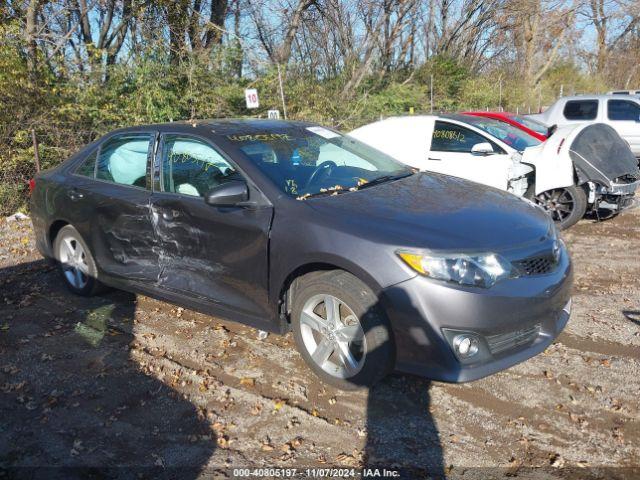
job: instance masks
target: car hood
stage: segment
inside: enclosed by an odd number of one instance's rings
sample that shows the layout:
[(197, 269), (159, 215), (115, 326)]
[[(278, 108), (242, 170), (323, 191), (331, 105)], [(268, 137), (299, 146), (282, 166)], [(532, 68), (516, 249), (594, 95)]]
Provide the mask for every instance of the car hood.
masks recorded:
[(576, 136), (571, 144), (569, 152), (581, 181), (593, 180), (609, 186), (619, 177), (630, 175), (639, 178), (638, 163), (628, 144), (623, 140), (613, 128), (605, 124), (592, 124), (583, 128)]
[(374, 186), (363, 190), (332, 196), (312, 198), (305, 202), (318, 212), (325, 214), (336, 228), (350, 231), (358, 235), (365, 235), (371, 240), (394, 245), (429, 249), (470, 251), (477, 250), (501, 250), (541, 241), (550, 233), (551, 220), (541, 209), (530, 202), (503, 191), (455, 177), (431, 173), (417, 173), (408, 177)]

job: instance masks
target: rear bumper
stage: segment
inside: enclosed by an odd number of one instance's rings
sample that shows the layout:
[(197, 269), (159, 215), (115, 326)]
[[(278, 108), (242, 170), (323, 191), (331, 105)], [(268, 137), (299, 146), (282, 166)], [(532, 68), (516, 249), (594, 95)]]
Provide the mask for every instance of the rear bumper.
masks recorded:
[(35, 244), (36, 248), (41, 255), (46, 258), (53, 258), (53, 254), (51, 250), (47, 233), (48, 229), (47, 226), (40, 215), (38, 215), (32, 203), (31, 209), (32, 213), (31, 218), (35, 239)]
[[(554, 273), (510, 280), (489, 289), (463, 289), (422, 277), (416, 277), (384, 290), (384, 296), (396, 343), (396, 370), (446, 382), (465, 382), (475, 380), (505, 369), (536, 355), (546, 349), (564, 328), (570, 316), (571, 307), (572, 267), (567, 254)], [(480, 351), (471, 361), (458, 359), (451, 345), (451, 331), (472, 333), (479, 339)]]

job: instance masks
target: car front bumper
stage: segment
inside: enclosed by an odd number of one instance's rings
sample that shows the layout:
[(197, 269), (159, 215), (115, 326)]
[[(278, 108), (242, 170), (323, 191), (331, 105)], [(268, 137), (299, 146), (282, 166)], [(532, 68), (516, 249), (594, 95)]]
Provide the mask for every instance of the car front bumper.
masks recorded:
[[(385, 310), (390, 318), (396, 346), (396, 370), (446, 382), (463, 382), (475, 380), (503, 370), (534, 356), (546, 349), (564, 328), (569, 318), (571, 309), (572, 267), (568, 255), (564, 252), (560, 263), (552, 273), (513, 279), (499, 283), (488, 289), (460, 287), (418, 276), (386, 289), (383, 294)], [(480, 352), (468, 360), (459, 360), (451, 345), (451, 330), (455, 333), (467, 332), (479, 338)]]
[(633, 195), (640, 185), (640, 180), (629, 183), (612, 183), (610, 187), (607, 189), (607, 193), (611, 195)]
[(635, 193), (640, 185), (640, 180), (629, 183), (612, 183), (610, 187), (606, 188), (603, 187), (603, 191), (600, 194), (600, 198), (596, 204), (597, 208), (603, 208), (619, 212), (632, 208), (637, 207), (637, 200), (635, 197)]

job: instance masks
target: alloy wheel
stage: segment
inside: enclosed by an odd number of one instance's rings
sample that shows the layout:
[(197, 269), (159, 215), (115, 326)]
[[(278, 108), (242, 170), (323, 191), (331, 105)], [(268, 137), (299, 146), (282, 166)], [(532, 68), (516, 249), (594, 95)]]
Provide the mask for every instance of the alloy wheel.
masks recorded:
[(314, 363), (330, 375), (344, 379), (353, 377), (361, 370), (365, 362), (366, 350), (366, 339), (359, 320), (350, 307), (339, 299), (331, 295), (315, 295), (306, 302), (302, 310), (300, 321), (301, 333), (304, 345)]
[(570, 190), (562, 188), (543, 192), (535, 197), (536, 203), (544, 208), (550, 215), (555, 222), (561, 222), (571, 215), (575, 207), (576, 200)]
[(61, 264), (64, 276), (71, 286), (79, 290), (83, 289), (87, 285), (89, 278), (89, 266), (87, 262), (87, 258), (86, 253), (81, 243), (74, 237), (70, 235), (65, 235), (61, 240), (59, 245), (58, 258)]

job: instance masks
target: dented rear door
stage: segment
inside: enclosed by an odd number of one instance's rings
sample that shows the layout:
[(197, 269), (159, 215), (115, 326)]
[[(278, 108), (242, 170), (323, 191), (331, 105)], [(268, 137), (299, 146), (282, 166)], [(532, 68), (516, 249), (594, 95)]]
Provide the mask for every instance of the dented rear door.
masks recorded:
[(150, 180), (150, 162), (152, 155), (155, 132), (133, 132), (110, 137), (100, 146), (96, 168), (96, 177), (92, 182), (91, 188), (85, 190), (85, 196), (81, 201), (91, 208), (91, 242), (94, 255), (100, 269), (109, 276), (129, 281), (145, 283), (154, 282), (158, 273), (158, 264), (150, 212), (151, 185)]

